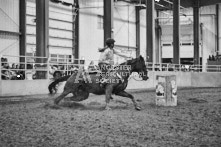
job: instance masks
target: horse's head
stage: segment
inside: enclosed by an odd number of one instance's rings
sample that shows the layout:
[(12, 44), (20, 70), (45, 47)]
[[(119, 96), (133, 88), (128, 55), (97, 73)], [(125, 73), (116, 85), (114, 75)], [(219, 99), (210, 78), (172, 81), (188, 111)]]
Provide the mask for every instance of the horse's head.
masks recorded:
[(148, 73), (145, 62), (144, 58), (141, 56), (137, 57), (139, 58), (133, 59), (131, 61), (131, 65), (132, 69), (131, 67), (132, 72), (136, 72), (141, 76), (143, 80), (147, 80), (149, 77), (148, 78)]

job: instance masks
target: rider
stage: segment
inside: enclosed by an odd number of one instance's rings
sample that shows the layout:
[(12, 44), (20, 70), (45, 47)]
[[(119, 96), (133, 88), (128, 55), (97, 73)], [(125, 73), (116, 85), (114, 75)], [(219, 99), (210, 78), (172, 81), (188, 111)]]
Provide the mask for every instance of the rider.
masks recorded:
[[(114, 50), (114, 46), (115, 40), (111, 38), (108, 38), (106, 41), (106, 47), (102, 48), (99, 49), (99, 52), (101, 52), (100, 57), (98, 63), (99, 67), (104, 75), (106, 75), (106, 74), (111, 67), (112, 66), (114, 65), (114, 54), (116, 54), (124, 58), (126, 58), (130, 59), (132, 57), (129, 57), (125, 55), (124, 55), (115, 49)], [(101, 86), (103, 87), (107, 80), (105, 77), (107, 76), (102, 76), (104, 78), (101, 81)]]

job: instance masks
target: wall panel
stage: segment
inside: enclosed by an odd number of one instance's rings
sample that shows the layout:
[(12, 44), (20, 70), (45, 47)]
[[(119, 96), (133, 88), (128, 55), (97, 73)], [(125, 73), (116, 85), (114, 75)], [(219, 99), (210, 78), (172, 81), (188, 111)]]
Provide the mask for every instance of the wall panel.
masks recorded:
[[(18, 56), (19, 54), (19, 1), (17, 0), (0, 0), (0, 19), (1, 17), (0, 26), (0, 53), (1, 55), (5, 55)], [(14, 58), (8, 58), (8, 61), (10, 64), (11, 67), (11, 63), (16, 62), (18, 61)], [(14, 32), (12, 33), (6, 33), (6, 31), (9, 32)]]

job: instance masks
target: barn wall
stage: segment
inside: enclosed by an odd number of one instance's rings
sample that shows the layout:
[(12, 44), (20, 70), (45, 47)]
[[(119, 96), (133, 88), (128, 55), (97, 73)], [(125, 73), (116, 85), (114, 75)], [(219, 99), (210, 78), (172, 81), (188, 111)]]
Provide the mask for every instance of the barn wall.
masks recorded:
[[(86, 59), (86, 65), (90, 64), (90, 60), (98, 60), (100, 55), (97, 49), (103, 47), (104, 41), (103, 43), (104, 32), (103, 27), (104, 26), (100, 27), (100, 20), (103, 23), (103, 16), (103, 0), (99, 0), (95, 3), (87, 0), (81, 0), (80, 3), (79, 17), (80, 21), (79, 41), (80, 39), (79, 46), (80, 58)], [(113, 12), (114, 26), (113, 30), (114, 32), (114, 39), (116, 40), (115, 44), (115, 48), (129, 56), (136, 57), (136, 43), (135, 12), (135, 7), (123, 2), (117, 2), (114, 6)], [(119, 63), (124, 62), (121, 58), (116, 56), (115, 61)]]
[[(0, 23), (0, 55), (19, 55), (19, 0), (0, 0)], [(11, 63), (15, 62), (17, 61), (12, 59), (8, 61)]]

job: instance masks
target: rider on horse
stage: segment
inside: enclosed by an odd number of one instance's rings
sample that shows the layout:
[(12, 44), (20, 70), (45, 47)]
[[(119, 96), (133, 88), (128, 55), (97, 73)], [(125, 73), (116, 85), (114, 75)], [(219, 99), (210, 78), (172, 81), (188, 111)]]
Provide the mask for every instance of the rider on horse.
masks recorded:
[(105, 76), (107, 72), (111, 69), (113, 69), (110, 67), (114, 66), (114, 54), (115, 54), (127, 59), (129, 59), (132, 57), (129, 57), (125, 55), (124, 55), (115, 49), (114, 50), (114, 46), (115, 40), (111, 38), (109, 38), (106, 40), (106, 44), (107, 46), (103, 48), (99, 49), (99, 52), (101, 52), (100, 57), (98, 64), (100, 69), (101, 69), (103, 75), (102, 77), (103, 79), (101, 81), (101, 86), (103, 87), (104, 85), (107, 81), (106, 76)]

